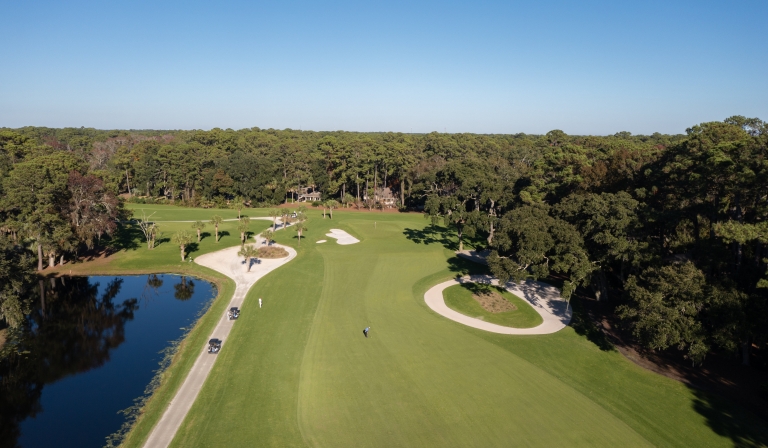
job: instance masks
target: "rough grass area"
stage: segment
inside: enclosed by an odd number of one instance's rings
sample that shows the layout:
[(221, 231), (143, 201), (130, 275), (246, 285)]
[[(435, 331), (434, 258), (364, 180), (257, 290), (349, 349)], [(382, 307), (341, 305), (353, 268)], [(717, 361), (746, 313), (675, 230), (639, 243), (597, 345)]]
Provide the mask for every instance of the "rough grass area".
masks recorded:
[(275, 246), (263, 246), (258, 249), (258, 258), (272, 259), (281, 258), (286, 258), (289, 254), (284, 248)]
[[(768, 445), (767, 423), (730, 402), (639, 368), (615, 351), (605, 351), (569, 327), (552, 335), (518, 337), (492, 334), (460, 325), (432, 312), (424, 302), (423, 293), (436, 284), (464, 273), (486, 269), (454, 257), (456, 238), (442, 227), (429, 228), (421, 215), (334, 211), (334, 219), (322, 220), (322, 210), (309, 209), (308, 241), (322, 239), (331, 227), (345, 229), (361, 238), (360, 245), (306, 244), (298, 248), (295, 231), (277, 231), (275, 241), (297, 247), (298, 257), (258, 281), (246, 299), (242, 313), (200, 394), (171, 446), (330, 446), (335, 447), (450, 446), (628, 446), (717, 447)], [(74, 266), (82, 274), (112, 266), (110, 273), (190, 270), (203, 276), (202, 268), (192, 263), (180, 263), (178, 249), (165, 241), (152, 252), (140, 247), (123, 249), (108, 258)], [(169, 385), (164, 394), (157, 393), (126, 445), (138, 447), (174, 393)], [(207, 235), (191, 255), (239, 244), (233, 222), (218, 245)], [(172, 367), (181, 370), (173, 375), (180, 382), (191, 357), (201, 351), (205, 336), (198, 342), (189, 338), (189, 351), (180, 354)], [(212, 309), (206, 318), (221, 318), (222, 309)], [(263, 297), (267, 305), (261, 310), (253, 299)], [(270, 224), (266, 222), (252, 227), (257, 234)], [(466, 290), (468, 301), (487, 314)], [(361, 329), (371, 326), (371, 338), (364, 338)], [(172, 219), (173, 206), (162, 212)], [(163, 232), (175, 229), (169, 222)]]
[[(517, 328), (532, 328), (542, 323), (543, 319), (527, 302), (503, 289), (495, 286), (475, 283), (466, 283), (446, 288), (443, 292), (444, 301), (448, 307), (462, 314), (499, 325)], [(515, 310), (499, 311), (490, 311), (482, 306), (474, 296), (487, 297), (492, 294), (496, 294), (500, 300), (507, 302), (510, 306), (514, 306)], [(494, 309), (500, 310), (502, 305), (497, 305)]]
[(484, 310), (493, 313), (499, 313), (517, 310), (517, 306), (511, 303), (510, 301), (503, 297), (500, 291), (494, 290), (489, 288), (488, 290), (476, 292), (471, 297), (478, 302)]

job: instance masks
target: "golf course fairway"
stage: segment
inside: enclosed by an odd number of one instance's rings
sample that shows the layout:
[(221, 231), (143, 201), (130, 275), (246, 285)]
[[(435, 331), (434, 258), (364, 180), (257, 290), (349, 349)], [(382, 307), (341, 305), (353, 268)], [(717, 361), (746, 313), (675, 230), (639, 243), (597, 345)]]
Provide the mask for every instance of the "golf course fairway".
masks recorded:
[[(427, 223), (420, 214), (334, 212), (334, 220), (322, 219), (319, 211), (312, 210), (300, 247), (291, 229), (276, 235), (277, 242), (298, 248), (298, 257), (254, 284), (242, 308), (242, 313), (203, 388), (171, 446), (388, 446), (723, 446), (767, 440), (761, 420), (736, 405), (689, 388), (680, 383), (641, 369), (614, 351), (604, 351), (571, 328), (543, 336), (503, 336), (469, 328), (439, 316), (427, 307), (422, 296), (431, 286), (469, 270), (484, 269), (455, 258), (444, 237), (423, 231)], [(362, 242), (344, 246), (335, 243), (314, 244), (333, 228), (344, 229)], [(362, 329), (371, 326), (370, 338), (363, 337)], [(257, 298), (263, 297), (265, 307), (258, 309)]]
[[(276, 231), (275, 241), (296, 248), (297, 257), (259, 280), (248, 293), (240, 315), (205, 384), (170, 446), (292, 447), (501, 446), (766, 446), (768, 439), (765, 422), (736, 404), (642, 369), (614, 350), (604, 350), (569, 326), (553, 334), (532, 336), (494, 334), (462, 325), (433, 312), (424, 301), (425, 291), (458, 275), (487, 273), (486, 267), (456, 257), (454, 233), (442, 228), (431, 229), (421, 214), (334, 211), (334, 219), (322, 219), (322, 210), (311, 208), (300, 245), (292, 228)], [(179, 248), (170, 242), (173, 232), (194, 230), (189, 220), (209, 221), (213, 214), (236, 220), (237, 210), (192, 209), (172, 206), (127, 204), (137, 215), (154, 213), (162, 233), (154, 250), (148, 250), (139, 231), (124, 227), (110, 256), (58, 268), (59, 273), (78, 275), (119, 275), (167, 271), (201, 277), (218, 284), (219, 295), (209, 311), (192, 330), (123, 444), (126, 448), (141, 447), (182, 382), (232, 297), (235, 282), (212, 270), (188, 261), (180, 262)], [(221, 223), (219, 243), (210, 224), (204, 229), (201, 242), (189, 247), (189, 259), (240, 244), (235, 220)], [(325, 235), (332, 229), (345, 230), (361, 242), (342, 246)], [(270, 221), (252, 220), (250, 231), (257, 234), (269, 226)], [(268, 216), (267, 209), (244, 209), (243, 214), (253, 217)], [(367, 340), (361, 330), (372, 327)], [(258, 298), (263, 297), (264, 308), (258, 309)]]

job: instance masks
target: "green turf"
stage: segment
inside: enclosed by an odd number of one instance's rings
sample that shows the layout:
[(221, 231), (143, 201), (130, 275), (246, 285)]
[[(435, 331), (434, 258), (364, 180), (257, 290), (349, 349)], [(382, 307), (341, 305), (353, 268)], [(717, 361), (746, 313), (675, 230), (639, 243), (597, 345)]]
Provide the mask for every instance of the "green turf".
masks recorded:
[[(297, 258), (256, 285), (231, 336), (201, 394), (174, 441), (173, 446), (612, 446), (731, 446), (734, 442), (702, 409), (716, 400), (676, 382), (641, 369), (614, 352), (604, 352), (569, 328), (550, 336), (519, 337), (494, 335), (453, 323), (431, 312), (423, 302), (423, 293), (434, 284), (456, 275), (465, 265), (422, 230), (426, 222), (419, 216), (336, 212), (334, 221), (313, 218)], [(766, 440), (759, 420), (734, 406), (720, 403), (725, 414), (738, 417), (753, 439)], [(358, 245), (314, 244), (331, 227), (345, 229), (363, 241)], [(261, 310), (253, 308), (253, 297), (264, 297), (266, 306)], [(286, 232), (277, 241), (296, 245)], [(370, 339), (363, 338), (362, 328), (371, 325)]]
[[(297, 258), (257, 282), (242, 307), (243, 311), (198, 398), (174, 440), (173, 446), (340, 446), (628, 446), (721, 446), (764, 445), (768, 439), (764, 422), (736, 405), (640, 368), (613, 351), (604, 351), (571, 328), (546, 336), (509, 336), (487, 333), (445, 319), (428, 309), (422, 298), (427, 289), (460, 273), (484, 268), (459, 259), (443, 246), (456, 243), (439, 232), (425, 231), (426, 221), (420, 215), (402, 214), (334, 212), (334, 220), (321, 219), (322, 211), (310, 209), (310, 221)], [(181, 270), (201, 267), (178, 262), (178, 249), (165, 242), (152, 252), (140, 247), (119, 252), (103, 262), (117, 272), (153, 269)], [(170, 391), (152, 400), (151, 408), (132, 435), (128, 446), (138, 446), (171, 395)], [(330, 227), (345, 229), (362, 242), (344, 247), (324, 235)], [(216, 245), (211, 238), (203, 240), (192, 256), (238, 243), (234, 232)], [(276, 241), (296, 247), (295, 231), (278, 231)], [(220, 319), (218, 307), (203, 319)], [(256, 297), (264, 297), (263, 310), (253, 304)], [(363, 338), (362, 328), (371, 325), (370, 339)], [(190, 361), (182, 355), (172, 368)], [(171, 207), (162, 212), (174, 219)]]
[[(225, 219), (238, 219), (238, 211), (235, 209), (208, 209), (181, 207), (157, 204), (145, 204), (125, 203), (126, 208), (134, 212), (133, 218), (142, 218), (142, 210), (155, 221), (185, 221), (202, 220), (206, 222), (210, 220), (213, 215), (218, 215)], [(268, 216), (269, 209), (263, 208), (245, 208), (241, 210), (241, 215), (252, 217), (259, 216)]]
[[(542, 317), (524, 300), (499, 287), (470, 283), (448, 287), (443, 292), (445, 304), (450, 308), (462, 314), (488, 322), (504, 326), (519, 328), (530, 328), (540, 325), (543, 321)], [(478, 290), (485, 290), (491, 288), (498, 292), (507, 300), (516, 306), (515, 310), (498, 313), (492, 313), (485, 310), (472, 296)]]

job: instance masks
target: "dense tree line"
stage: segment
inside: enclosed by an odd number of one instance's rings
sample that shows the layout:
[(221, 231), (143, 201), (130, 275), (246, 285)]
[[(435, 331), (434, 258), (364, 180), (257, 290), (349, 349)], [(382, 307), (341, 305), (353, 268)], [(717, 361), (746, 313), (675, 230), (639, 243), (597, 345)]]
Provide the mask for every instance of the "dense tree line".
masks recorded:
[(714, 347), (742, 353), (746, 363), (753, 344), (765, 349), (768, 336), (768, 307), (765, 246), (768, 239), (766, 219), (768, 126), (760, 120), (738, 117), (694, 126), (684, 135), (632, 135), (624, 131), (611, 136), (570, 136), (556, 129), (544, 135), (505, 135), (318, 132), (264, 129), (193, 131), (102, 131), (91, 129), (22, 128), (0, 132), (0, 174), (2, 178), (2, 231), (11, 243), (26, 244), (41, 261), (97, 244), (102, 236), (114, 232), (114, 219), (120, 212), (117, 195), (132, 201), (165, 202), (204, 207), (231, 205), (273, 205), (297, 197), (304, 187), (312, 186), (342, 206), (380, 208), (382, 189), (387, 188), (397, 197), (397, 207), (422, 211), (435, 224), (442, 223), (456, 233), (461, 250), (465, 241), (491, 250), (489, 261), (492, 272), (501, 279), (560, 277), (565, 298), (577, 291), (618, 304), (617, 312), (639, 342), (652, 349), (678, 348), (697, 363)]

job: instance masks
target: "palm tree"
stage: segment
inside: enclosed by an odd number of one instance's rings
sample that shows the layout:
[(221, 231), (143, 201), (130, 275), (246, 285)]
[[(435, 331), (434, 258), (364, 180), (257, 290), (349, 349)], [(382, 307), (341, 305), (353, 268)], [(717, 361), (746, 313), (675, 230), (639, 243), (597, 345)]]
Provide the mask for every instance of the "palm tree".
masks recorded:
[(199, 220), (193, 223), (191, 227), (196, 229), (197, 233), (197, 242), (199, 243), (201, 240), (201, 230), (205, 228), (206, 224)]
[(233, 201), (234, 203), (234, 207), (237, 208), (238, 212), (238, 219), (242, 218), (241, 217), (241, 211), (244, 206), (245, 200), (242, 196), (236, 196)]
[(302, 222), (297, 222), (294, 226), (295, 229), (297, 233), (298, 240), (298, 244), (300, 247), (300, 242), (302, 235), (303, 231), (305, 231), (306, 227), (304, 223)]
[(218, 215), (214, 215), (210, 220), (210, 224), (214, 226), (215, 228), (215, 240), (217, 244), (219, 241), (219, 226), (223, 221), (222, 217)]
[(270, 229), (267, 229), (261, 233), (260, 236), (265, 239), (266, 243), (269, 245), (271, 242), (273, 235), (274, 232)]
[(246, 217), (240, 218), (238, 226), (238, 230), (240, 233), (241, 242), (241, 246), (245, 244), (246, 234), (248, 230), (250, 221), (250, 218)]
[(271, 209), (269, 212), (269, 216), (273, 218), (273, 231), (276, 231), (276, 220), (280, 215), (280, 211), (277, 209)]
[(193, 236), (186, 231), (187, 230), (183, 230), (173, 235), (172, 241), (180, 247), (181, 253), (181, 260), (185, 262), (185, 257), (186, 255), (185, 250), (186, 246), (190, 244), (193, 240)]
[(238, 253), (238, 255), (243, 257), (247, 265), (247, 272), (250, 272), (251, 264), (251, 260), (258, 257), (258, 250), (252, 245), (244, 245)]
[(320, 206), (324, 207), (323, 208), (323, 219), (325, 219), (326, 215), (327, 201), (322, 201), (321, 203), (320, 201)]
[(328, 200), (326, 204), (329, 209), (330, 214), (330, 218), (333, 219), (333, 209), (338, 207), (339, 203), (335, 200)]
[(149, 225), (148, 232), (148, 237), (149, 235), (148, 243), (149, 249), (154, 249), (157, 237), (160, 233), (159, 231), (159, 227), (156, 223), (152, 223)]

